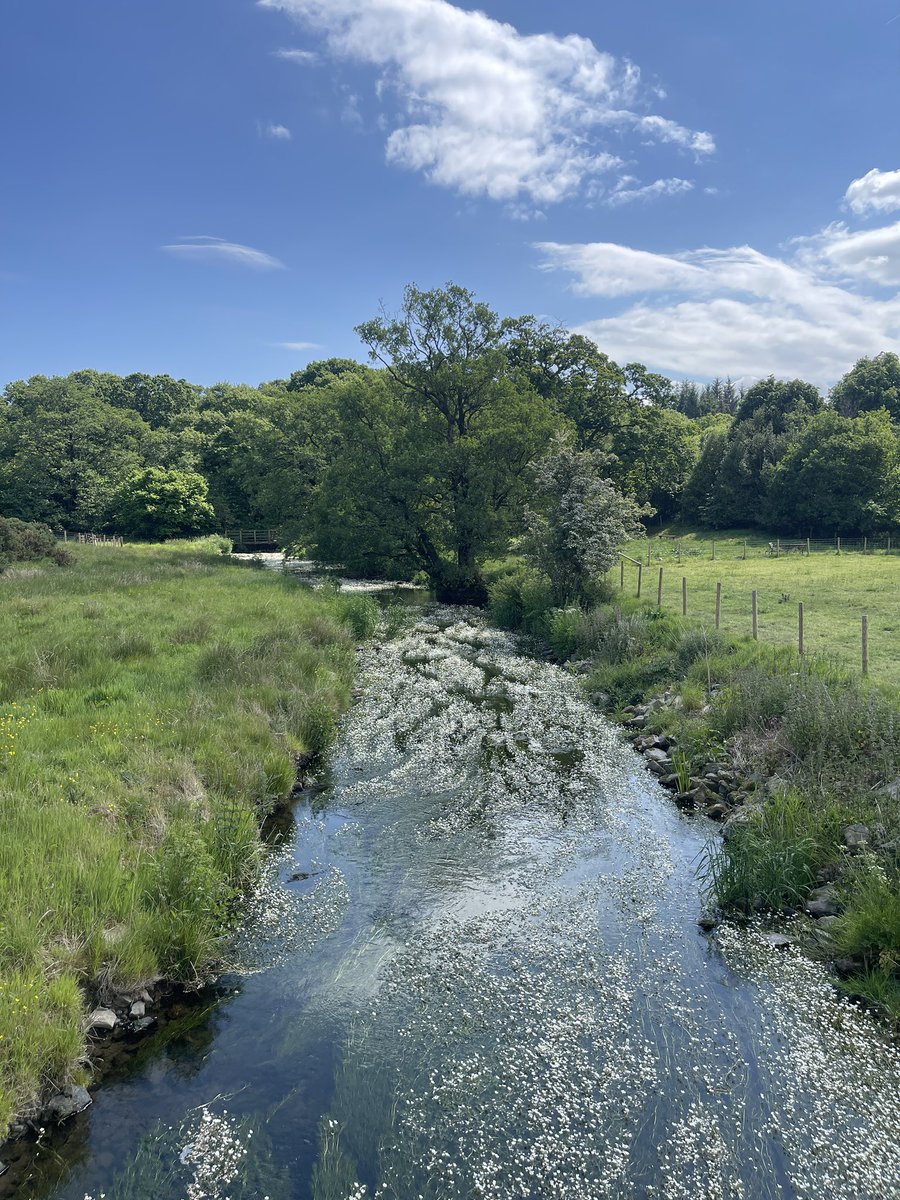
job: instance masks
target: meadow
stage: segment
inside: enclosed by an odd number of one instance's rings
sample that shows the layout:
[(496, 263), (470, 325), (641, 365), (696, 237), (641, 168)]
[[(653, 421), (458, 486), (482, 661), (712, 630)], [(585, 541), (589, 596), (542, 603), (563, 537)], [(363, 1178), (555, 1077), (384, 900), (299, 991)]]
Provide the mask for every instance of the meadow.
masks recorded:
[[(798, 603), (804, 604), (804, 637), (806, 653), (858, 672), (861, 668), (861, 621), (864, 611), (869, 619), (870, 675), (873, 682), (900, 690), (900, 550), (888, 554), (882, 549), (864, 554), (860, 548), (837, 550), (814, 542), (812, 554), (790, 553), (775, 557), (767, 553), (768, 543), (775, 537), (754, 531), (732, 530), (713, 533), (677, 527), (660, 536), (638, 539), (625, 547), (625, 553), (643, 563), (642, 597), (655, 603), (659, 568), (663, 567), (663, 607), (667, 612), (682, 613), (682, 578), (688, 578), (688, 616), (702, 624), (714, 625), (717, 581), (722, 584), (721, 631), (730, 636), (743, 637), (751, 634), (751, 593), (757, 591), (759, 645), (798, 646)], [(626, 561), (625, 595), (635, 595), (638, 568)], [(608, 579), (618, 591), (621, 576), (617, 568)]]
[(349, 704), (357, 641), (375, 628), (375, 605), (371, 598), (312, 592), (277, 574), (235, 565), (222, 555), (222, 538), (153, 546), (76, 546), (74, 566), (22, 563), (0, 574), (0, 1139), (13, 1116), (36, 1110), (47, 1091), (75, 1079), (86, 1048), (82, 1022), (87, 1008), (124, 990), (163, 979), (198, 982), (216, 960), (240, 895), (259, 867), (262, 818), (290, 794), (297, 775), (297, 757), (328, 749), (340, 712)]

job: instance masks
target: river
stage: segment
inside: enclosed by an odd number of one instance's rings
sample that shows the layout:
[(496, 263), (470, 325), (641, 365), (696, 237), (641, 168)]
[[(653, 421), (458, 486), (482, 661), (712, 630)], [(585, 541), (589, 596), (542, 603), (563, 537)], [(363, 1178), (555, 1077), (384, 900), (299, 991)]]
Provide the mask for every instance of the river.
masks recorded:
[(700, 933), (696, 864), (713, 825), (677, 811), (615, 727), (589, 705), (571, 674), (533, 658), (470, 609), (412, 609), (404, 630), (360, 652), (361, 697), (343, 723), (326, 790), (302, 798), (290, 833), (274, 852), (232, 951), (234, 969), (190, 1020), (148, 1040), (135, 1060), (101, 1088), (66, 1147), (37, 1159), (30, 1195), (59, 1200), (375, 1200), (597, 1200), (601, 1198), (870, 1199), (900, 1196), (900, 1057), (870, 1017), (836, 995), (823, 968), (769, 944), (753, 929)]

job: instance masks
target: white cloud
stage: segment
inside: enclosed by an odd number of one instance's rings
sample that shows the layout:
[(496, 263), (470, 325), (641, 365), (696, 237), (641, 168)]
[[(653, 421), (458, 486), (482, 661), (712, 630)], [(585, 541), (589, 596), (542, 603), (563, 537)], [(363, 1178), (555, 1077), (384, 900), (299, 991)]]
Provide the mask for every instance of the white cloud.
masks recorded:
[(872, 286), (900, 285), (900, 223), (884, 229), (855, 233), (838, 224), (813, 237), (794, 240), (785, 256), (770, 256), (747, 246), (660, 254), (611, 243), (574, 244), (538, 243), (544, 269), (567, 271), (577, 294), (611, 301), (632, 296), (635, 301), (626, 309), (588, 321), (580, 329), (620, 362), (638, 359), (660, 370), (692, 376), (799, 376), (823, 385), (833, 383), (857, 358), (887, 349), (900, 353), (900, 294), (872, 294)]
[(296, 352), (301, 352), (322, 349), (321, 345), (316, 343), (304, 341), (297, 341), (295, 342), (289, 341), (283, 342), (272, 343), (275, 347), (289, 351)]
[(672, 196), (692, 190), (694, 185), (691, 181), (679, 178), (656, 179), (652, 184), (636, 187), (630, 185), (637, 181), (625, 176), (606, 199), (606, 203), (611, 206), (617, 206), (637, 201), (650, 200), (665, 196)]
[(260, 6), (284, 11), (323, 36), (331, 56), (374, 66), (381, 74), (376, 90), (385, 103), (395, 99), (398, 106), (386, 144), (388, 162), (423, 173), (433, 182), (464, 193), (515, 204), (549, 205), (585, 191), (593, 196), (623, 163), (602, 141), (610, 134), (672, 145), (698, 159), (714, 151), (712, 136), (643, 110), (645, 100), (660, 98), (642, 84), (636, 66), (596, 48), (591, 41), (581, 36), (522, 35), (512, 26), (439, 0), (258, 0)]
[(268, 139), (288, 141), (292, 139), (292, 134), (290, 129), (283, 124), (273, 123), (264, 124), (260, 123), (257, 128), (260, 136)]
[(900, 170), (884, 172), (874, 168), (865, 175), (851, 182), (844, 197), (845, 202), (852, 211), (858, 214), (864, 214), (870, 211), (887, 212), (900, 208)]
[(225, 262), (257, 270), (284, 269), (285, 264), (278, 259), (260, 250), (240, 244), (228, 242), (218, 238), (203, 235), (187, 238), (181, 238), (175, 243), (163, 246), (164, 251), (186, 259), (202, 262)]
[(274, 56), (285, 61), (289, 61), (301, 66), (315, 65), (320, 61), (318, 55), (314, 52), (306, 50), (283, 48), (274, 52)]

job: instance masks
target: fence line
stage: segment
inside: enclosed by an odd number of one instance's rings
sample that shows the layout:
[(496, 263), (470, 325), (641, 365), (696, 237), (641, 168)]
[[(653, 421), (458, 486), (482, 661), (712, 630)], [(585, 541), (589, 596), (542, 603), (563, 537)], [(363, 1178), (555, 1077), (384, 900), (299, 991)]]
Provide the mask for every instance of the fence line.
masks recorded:
[[(861, 668), (863, 676), (868, 676), (870, 664), (869, 620), (867, 612), (861, 612)], [(759, 589), (753, 588), (750, 592), (749, 615), (750, 619), (749, 630), (754, 641), (760, 641), (759, 602)], [(636, 598), (641, 598), (643, 562), (620, 553), (620, 589), (625, 590), (625, 562), (632, 563), (637, 569), (637, 581)], [(805, 604), (799, 601), (797, 608), (797, 651), (802, 658), (806, 652)], [(715, 587), (715, 630), (721, 629), (723, 584), (717, 580)], [(683, 575), (681, 583), (682, 617), (688, 617), (688, 577)], [(658, 568), (657, 607), (662, 609), (664, 600), (663, 588), (664, 578), (664, 566)], [(782, 594), (782, 601), (790, 600), (789, 596)]]
[(64, 529), (62, 533), (62, 539), (64, 543), (72, 542), (76, 544), (105, 545), (124, 547), (124, 540), (122, 536), (114, 534), (99, 533), (71, 532)]
[(831, 539), (815, 539), (807, 537), (786, 538), (778, 537), (764, 545), (755, 545), (745, 539), (710, 539), (704, 542), (686, 542), (682, 539), (665, 536), (647, 539), (646, 562), (650, 566), (653, 560), (673, 559), (679, 562), (686, 558), (705, 558), (714, 561), (732, 551), (737, 558), (760, 557), (788, 557), (795, 554), (808, 555), (825, 553), (839, 555), (847, 553), (874, 554), (900, 554), (900, 536), (885, 534), (873, 537), (849, 538), (837, 535)]

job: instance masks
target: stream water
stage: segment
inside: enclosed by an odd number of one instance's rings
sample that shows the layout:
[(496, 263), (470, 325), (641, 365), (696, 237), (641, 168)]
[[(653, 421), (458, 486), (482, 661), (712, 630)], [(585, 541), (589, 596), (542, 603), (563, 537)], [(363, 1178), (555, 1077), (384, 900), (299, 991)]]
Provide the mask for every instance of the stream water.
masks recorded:
[(413, 609), (405, 631), (360, 653), (361, 699), (344, 721), (327, 790), (298, 804), (293, 830), (272, 857), (213, 1002), (147, 1042), (135, 1063), (99, 1090), (62, 1155), (39, 1157), (28, 1195), (68, 1200), (362, 1200), (678, 1198), (883, 1198), (900, 1196), (900, 1057), (870, 1018), (836, 996), (823, 970), (793, 952), (772, 949), (758, 932), (722, 929), (711, 939), (698, 932), (697, 859), (713, 827), (677, 813), (616, 729), (586, 702), (570, 674), (523, 655), (511, 637), (485, 627), (471, 610)]

